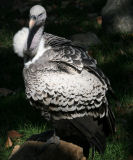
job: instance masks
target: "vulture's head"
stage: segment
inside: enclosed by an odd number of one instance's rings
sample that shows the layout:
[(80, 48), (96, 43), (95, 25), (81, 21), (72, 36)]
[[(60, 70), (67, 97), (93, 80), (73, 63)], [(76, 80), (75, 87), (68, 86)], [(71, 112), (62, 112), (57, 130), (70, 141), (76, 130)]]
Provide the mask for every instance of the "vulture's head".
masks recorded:
[(39, 5), (37, 5), (33, 6), (30, 10), (30, 15), (29, 28), (31, 29), (35, 26), (39, 26), (44, 25), (47, 15), (46, 14), (46, 10), (44, 9), (45, 8)]
[[(38, 33), (38, 34), (34, 40), (33, 42), (32, 40), (33, 38), (38, 29), (42, 26), (44, 26), (45, 21), (47, 16), (46, 15), (46, 11), (43, 6), (37, 5), (36, 5), (34, 6), (30, 9), (30, 13), (29, 28), (27, 28), (25, 27), (18, 31), (15, 35), (13, 39), (13, 45), (14, 51), (18, 56), (23, 57), (24, 57), (24, 51), (25, 51), (30, 48), (30, 46), (34, 51), (35, 48), (39, 48), (38, 47), (42, 33)], [(31, 46), (31, 42), (32, 44), (32, 48)]]

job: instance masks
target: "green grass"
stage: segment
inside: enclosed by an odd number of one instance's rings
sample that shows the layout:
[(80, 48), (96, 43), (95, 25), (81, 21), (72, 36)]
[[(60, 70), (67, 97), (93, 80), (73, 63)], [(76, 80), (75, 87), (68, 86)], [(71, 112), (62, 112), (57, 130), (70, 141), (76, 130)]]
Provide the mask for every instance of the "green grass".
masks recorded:
[[(70, 35), (75, 33), (92, 31), (96, 33), (101, 40), (103, 44), (89, 48), (93, 52), (92, 56), (97, 59), (98, 65), (110, 79), (113, 88), (120, 102), (120, 106), (117, 106), (113, 100), (111, 100), (112, 104), (111, 105), (115, 113), (116, 117), (116, 127), (117, 131), (115, 136), (113, 138), (109, 138), (107, 144), (107, 148), (105, 154), (101, 157), (97, 152), (95, 155), (95, 160), (124, 160), (128, 159), (129, 155), (133, 155), (133, 124), (132, 126), (133, 118), (133, 37), (126, 34), (116, 34), (112, 35), (108, 34), (105, 34), (101, 27), (96, 23), (96, 19), (88, 20), (87, 14), (89, 9), (85, 6), (91, 5), (85, 0), (84, 11), (74, 8), (74, 4), (68, 5), (69, 9), (67, 7), (66, 9), (60, 8), (60, 5), (53, 9), (51, 14), (56, 14), (57, 16), (58, 23), (52, 22), (48, 22), (46, 27), (46, 31), (52, 33), (66, 37), (69, 37)], [(7, 88), (13, 90), (16, 94), (4, 97), (0, 97), (0, 160), (7, 160), (10, 154), (13, 147), (9, 148), (10, 149), (5, 148), (5, 144), (7, 137), (7, 132), (10, 130), (16, 130), (24, 136), (18, 141), (14, 141), (14, 145), (18, 144), (22, 144), (28, 137), (34, 134), (42, 132), (48, 128), (48, 125), (40, 115), (40, 112), (30, 106), (25, 97), (24, 90), (24, 86), (22, 73), (23, 65), (23, 60), (15, 55), (12, 48), (12, 39), (15, 32), (23, 26), (17, 24), (13, 19), (17, 16), (19, 18), (18, 12), (13, 13), (12, 11), (6, 12), (7, 19), (2, 19), (2, 23), (6, 24), (8, 19), (8, 24), (3, 26), (0, 30), (0, 66), (1, 64), (0, 72), (0, 88)], [(99, 10), (98, 4), (97, 6), (92, 8), (92, 11)], [(105, 1), (100, 2), (101, 7), (105, 2)], [(95, 0), (91, 0), (92, 3), (96, 4)], [(48, 5), (52, 5), (52, 2), (47, 2)]]

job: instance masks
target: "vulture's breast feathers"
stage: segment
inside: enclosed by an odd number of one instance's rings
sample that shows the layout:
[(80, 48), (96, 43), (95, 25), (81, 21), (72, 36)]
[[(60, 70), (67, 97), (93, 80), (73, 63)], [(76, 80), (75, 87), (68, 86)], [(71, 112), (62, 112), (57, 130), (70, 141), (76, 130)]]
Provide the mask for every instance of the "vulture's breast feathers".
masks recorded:
[(89, 71), (84, 60), (86, 59), (90, 64), (90, 68), (96, 68), (96, 62), (91, 57), (87, 57), (84, 50), (72, 45), (70, 41), (66, 40), (65, 38), (61, 39), (60, 37), (54, 36), (50, 34), (45, 33), (43, 39), (44, 45), (43, 47), (49, 49), (44, 51), (41, 55), (37, 56), (37, 54), (29, 63), (25, 65), (24, 70), (24, 77), (26, 89), (26, 94), (28, 99), (29, 99), (33, 102), (40, 102), (45, 105), (39, 109), (43, 110), (44, 106), (49, 106), (49, 110), (52, 114), (55, 119), (70, 119), (87, 115), (90, 115), (96, 117), (103, 117), (107, 112), (106, 108), (100, 106), (107, 103), (106, 96), (106, 92), (108, 89), (107, 85), (104, 79), (100, 80), (93, 72), (93, 69)]

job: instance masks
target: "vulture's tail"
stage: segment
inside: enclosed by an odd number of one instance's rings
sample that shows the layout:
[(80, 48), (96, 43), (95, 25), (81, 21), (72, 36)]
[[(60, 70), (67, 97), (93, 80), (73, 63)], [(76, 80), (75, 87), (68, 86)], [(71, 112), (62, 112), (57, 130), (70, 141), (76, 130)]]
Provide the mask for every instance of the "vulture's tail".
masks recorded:
[(99, 118), (94, 118), (90, 116), (86, 116), (72, 119), (68, 120), (59, 120), (55, 122), (55, 125), (56, 133), (60, 138), (64, 140), (78, 145), (82, 147), (83, 147), (84, 153), (84, 154), (87, 158), (89, 154), (89, 149), (92, 148), (92, 152), (93, 151), (97, 150), (100, 154), (103, 154), (105, 150), (106, 146), (106, 137), (111, 134), (114, 133), (115, 123), (115, 119), (113, 114), (110, 108), (109, 107), (108, 115), (107, 117)]
[(89, 153), (89, 148), (91, 147), (94, 151), (94, 149), (98, 150), (98, 152), (102, 154), (103, 153), (104, 153), (106, 145), (106, 139), (105, 141), (106, 136), (103, 130), (103, 125), (98, 123), (98, 121), (93, 119), (92, 117), (86, 117), (88, 116), (80, 118), (76, 118), (70, 121), (72, 122), (72, 123), (75, 128), (80, 131), (83, 137), (80, 138), (82, 139), (86, 139), (86, 143), (84, 144), (82, 144), (82, 146), (84, 149), (85, 155)]
[[(101, 119), (96, 118), (95, 120), (93, 117), (88, 116), (80, 118), (77, 118), (70, 120), (74, 127), (78, 129), (76, 130), (79, 130), (86, 142), (81, 146), (84, 148), (84, 152), (85, 156), (89, 155), (89, 148), (92, 148), (92, 152), (93, 151), (97, 150), (100, 154), (103, 154), (105, 150), (106, 146), (106, 137), (111, 134), (112, 135), (115, 131), (115, 119), (113, 114), (110, 108), (109, 107), (109, 112), (108, 117), (105, 117)], [(82, 140), (82, 137), (81, 138)]]

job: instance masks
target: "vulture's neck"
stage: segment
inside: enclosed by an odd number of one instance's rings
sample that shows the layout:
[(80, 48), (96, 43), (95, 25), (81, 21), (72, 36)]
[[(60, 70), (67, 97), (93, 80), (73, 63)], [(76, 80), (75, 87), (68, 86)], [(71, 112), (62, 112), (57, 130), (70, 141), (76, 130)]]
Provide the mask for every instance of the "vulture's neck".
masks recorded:
[(29, 33), (27, 43), (27, 50), (29, 54), (29, 57), (32, 58), (34, 57), (36, 53), (39, 46), (40, 41), (42, 37), (44, 29), (44, 26), (40, 26), (39, 28), (38, 26), (33, 28), (29, 31)]

